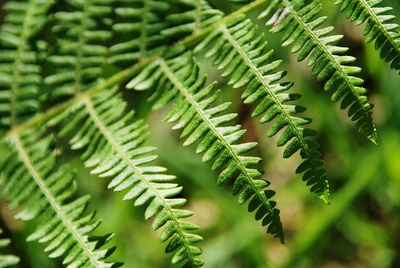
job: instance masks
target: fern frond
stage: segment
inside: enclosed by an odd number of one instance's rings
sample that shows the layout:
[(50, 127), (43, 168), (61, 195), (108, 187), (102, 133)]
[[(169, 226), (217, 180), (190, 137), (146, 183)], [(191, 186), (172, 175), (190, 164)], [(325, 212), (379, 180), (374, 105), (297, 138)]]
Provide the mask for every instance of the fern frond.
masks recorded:
[[(155, 231), (165, 226), (160, 236), (163, 242), (169, 241), (166, 249), (167, 253), (176, 251), (172, 263), (184, 262), (185, 267), (198, 267), (203, 265), (203, 261), (197, 256), (201, 254), (201, 249), (193, 244), (202, 241), (201, 237), (190, 232), (198, 229), (199, 227), (191, 223), (181, 220), (191, 216), (192, 212), (178, 208), (186, 203), (185, 199), (176, 197), (183, 190), (175, 182), (175, 176), (165, 174), (166, 168), (151, 164), (157, 157), (154, 153), (155, 148), (142, 145), (147, 137), (147, 128), (144, 122), (140, 120), (133, 123), (133, 113), (126, 113), (126, 104), (114, 90), (103, 90), (90, 97), (83, 98), (82, 102), (73, 107), (73, 115), (64, 128), (61, 136), (74, 131), (74, 135), (70, 141), (72, 149), (86, 149), (82, 156), (86, 167), (91, 168), (91, 173), (103, 177), (112, 178), (109, 187), (117, 191), (127, 190), (123, 200), (134, 200), (134, 206), (146, 205), (145, 219), (155, 217), (152, 226)], [(61, 119), (67, 115), (60, 115)]]
[(81, 1), (67, 0), (67, 11), (60, 11), (55, 14), (56, 23), (52, 29), (57, 37), (57, 43), (53, 53), (48, 59), (52, 66), (50, 75), (46, 77), (45, 81), (49, 88), (50, 99), (55, 99), (72, 96), (86, 90), (96, 82), (97, 82), (102, 75), (102, 64), (105, 63), (108, 50), (105, 43), (112, 35), (109, 25), (109, 18), (112, 13), (112, 6), (113, 0), (105, 0), (99, 1), (89, 0)]
[(22, 209), (14, 216), (18, 219), (26, 221), (36, 219), (38, 220), (38, 226), (33, 234), (28, 237), (28, 241), (36, 241), (47, 244), (45, 251), (53, 258), (64, 256), (63, 264), (69, 267), (113, 267), (118, 264), (106, 263), (105, 259), (112, 253), (113, 249), (101, 249), (100, 247), (112, 237), (107, 236), (96, 239), (89, 236), (99, 225), (100, 221), (94, 219), (95, 213), (85, 213), (89, 200), (88, 196), (72, 199), (75, 188), (74, 175), (67, 166), (59, 166), (55, 151), (51, 151), (53, 140), (52, 136), (43, 137), (45, 129), (32, 128), (20, 135), (15, 133), (8, 138), (7, 142), (10, 149), (10, 155), (1, 166), (2, 178), (0, 182), (2, 194), (9, 200), (11, 209), (18, 208)]
[(320, 158), (319, 145), (311, 136), (315, 136), (315, 131), (305, 127), (312, 120), (299, 117), (299, 113), (306, 109), (292, 103), (299, 98), (300, 94), (288, 93), (294, 83), (281, 81), (286, 72), (277, 71), (281, 61), (271, 61), (272, 50), (268, 49), (267, 43), (262, 34), (258, 32), (256, 26), (243, 15), (228, 24), (222, 24), (199, 45), (196, 50), (208, 48), (207, 57), (213, 57), (218, 69), (226, 70), (222, 75), (229, 78), (229, 83), (235, 88), (247, 86), (242, 96), (246, 104), (257, 104), (252, 116), (261, 116), (260, 123), (274, 122), (267, 133), (268, 137), (276, 136), (279, 131), (284, 130), (277, 143), (278, 147), (288, 145), (284, 152), (284, 157), (288, 158), (298, 151), (305, 160), (297, 170), (299, 172), (304, 172), (303, 180), (311, 187), (311, 191), (319, 195), (325, 202), (329, 203), (329, 187), (323, 162)]
[(279, 215), (279, 210), (275, 208), (276, 203), (269, 199), (275, 194), (273, 190), (266, 189), (270, 183), (260, 179), (261, 173), (252, 166), (259, 162), (261, 158), (243, 155), (256, 147), (256, 143), (238, 143), (245, 133), (239, 125), (233, 126), (225, 126), (235, 118), (236, 114), (220, 115), (228, 108), (229, 102), (211, 108), (218, 96), (215, 83), (205, 87), (206, 78), (200, 76), (198, 66), (190, 55), (186, 55), (166, 60), (159, 58), (128, 84), (128, 88), (134, 88), (139, 90), (147, 89), (156, 83), (156, 90), (150, 99), (155, 101), (153, 108), (160, 108), (173, 101), (173, 107), (164, 120), (175, 124), (173, 129), (183, 129), (181, 137), (185, 139), (184, 145), (189, 145), (201, 140), (197, 148), (196, 153), (203, 153), (203, 162), (213, 162), (212, 169), (222, 169), (216, 184), (221, 185), (230, 180), (234, 179), (233, 194), (239, 196), (239, 203), (243, 204), (249, 200), (249, 211), (257, 210), (256, 215), (256, 220), (262, 220), (262, 225), (267, 227), (267, 232), (283, 240), (283, 233)]
[(224, 15), (222, 11), (212, 8), (207, 1), (203, 0), (198, 0), (194, 1), (188, 0), (169, 0), (176, 6), (182, 6), (177, 13), (168, 15), (166, 19), (169, 23), (168, 29), (163, 30), (161, 33), (169, 37), (174, 36), (183, 36), (197, 32), (211, 25), (221, 19)]
[[(10, 267), (19, 263), (19, 258), (13, 255), (8, 255), (10, 254), (4, 255), (5, 254), (0, 254), (0, 268)], [(0, 250), (9, 245), (11, 241), (8, 239), (3, 239), (5, 238), (1, 239), (0, 240)], [(3, 232), (1, 228), (0, 229), (0, 234), (1, 236)]]
[(47, 20), (46, 14), (54, 0), (20, 0), (18, 1), (5, 1), (3, 8), (6, 15), (0, 31), (0, 128), (6, 129), (19, 123), (39, 110), (40, 104), (37, 99), (40, 90), (41, 76), (40, 77), (41, 68), (38, 62), (38, 55), (35, 51), (33, 43), (34, 36), (40, 31)]
[(371, 112), (373, 105), (368, 103), (367, 90), (362, 87), (363, 80), (355, 75), (360, 72), (360, 68), (348, 65), (349, 63), (354, 62), (355, 58), (350, 56), (342, 55), (349, 49), (332, 44), (341, 39), (341, 35), (329, 35), (333, 31), (333, 27), (320, 28), (320, 26), (326, 19), (326, 17), (318, 17), (321, 7), (320, 1), (312, 1), (308, 4), (306, 1), (300, 0), (288, 1), (290, 0), (274, 0), (260, 16), (261, 17), (268, 16), (271, 12), (275, 12), (267, 24), (273, 26), (272, 31), (277, 32), (283, 32), (282, 42), (284, 46), (292, 45), (291, 52), (294, 53), (299, 52), (298, 61), (303, 61), (308, 57), (307, 66), (313, 66), (312, 71), (313, 75), (320, 81), (325, 81), (325, 85), (324, 90), (332, 92), (332, 101), (336, 102), (342, 99), (341, 104), (342, 109), (348, 108), (348, 114), (355, 123), (359, 132), (375, 143), (377, 143), (377, 136), (376, 129), (374, 125)]
[(115, 10), (117, 23), (113, 24), (112, 28), (114, 32), (117, 42), (110, 49), (111, 55), (109, 61), (113, 64), (127, 66), (137, 63), (140, 59), (153, 54), (158, 53), (162, 50), (166, 42), (166, 37), (160, 32), (168, 27), (168, 23), (164, 19), (170, 7), (167, 1), (161, 0), (118, 0)]
[(380, 51), (381, 58), (388, 62), (393, 69), (400, 70), (400, 38), (399, 25), (393, 22), (395, 16), (386, 14), (393, 9), (390, 7), (384, 7), (378, 6), (384, 1), (380, 0), (339, 0), (335, 3), (340, 6), (340, 10), (345, 13), (348, 18), (352, 21), (355, 21), (359, 25), (363, 24), (366, 20), (366, 25), (363, 33), (366, 38), (366, 42), (370, 42), (375, 41), (375, 49)]

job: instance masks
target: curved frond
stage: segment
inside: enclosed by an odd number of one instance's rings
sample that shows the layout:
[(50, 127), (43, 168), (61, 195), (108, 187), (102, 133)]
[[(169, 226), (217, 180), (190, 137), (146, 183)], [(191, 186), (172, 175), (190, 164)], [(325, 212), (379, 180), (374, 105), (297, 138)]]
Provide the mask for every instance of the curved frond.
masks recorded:
[(49, 88), (50, 99), (55, 99), (72, 96), (86, 90), (102, 77), (102, 65), (105, 63), (108, 50), (105, 43), (112, 35), (109, 25), (109, 18), (112, 13), (112, 6), (113, 0), (104, 0), (100, 1), (92, 0), (79, 1), (67, 0), (67, 11), (58, 11), (55, 15), (56, 22), (52, 29), (57, 37), (57, 42), (54, 51), (48, 60), (52, 65), (51, 74), (46, 77), (45, 81)]
[(203, 162), (213, 162), (212, 168), (222, 170), (218, 178), (217, 184), (221, 185), (230, 180), (234, 180), (233, 195), (239, 195), (239, 203), (243, 204), (249, 200), (249, 211), (257, 210), (255, 218), (262, 221), (262, 225), (268, 227), (267, 232), (283, 240), (283, 233), (278, 210), (275, 202), (269, 199), (276, 193), (268, 188), (270, 182), (260, 179), (261, 173), (253, 167), (261, 158), (243, 155), (256, 147), (257, 143), (238, 143), (246, 132), (238, 125), (227, 127), (227, 123), (234, 119), (237, 114), (222, 114), (228, 107), (230, 103), (224, 103), (215, 107), (211, 107), (218, 97), (218, 91), (215, 83), (205, 87), (206, 78), (199, 75), (199, 67), (194, 61), (192, 57), (188, 54), (167, 60), (161, 58), (157, 60), (129, 83), (127, 88), (134, 88), (139, 90), (146, 89), (155, 84), (156, 90), (150, 99), (155, 101), (153, 108), (160, 108), (173, 101), (173, 107), (165, 118), (167, 122), (175, 123), (173, 129), (182, 129), (181, 137), (185, 139), (184, 145), (189, 145), (199, 141), (196, 152), (203, 154)]
[(54, 0), (20, 0), (18, 1), (5, 1), (3, 8), (6, 14), (0, 30), (0, 128), (8, 128), (19, 123), (39, 110), (40, 104), (37, 99), (40, 90), (41, 76), (40, 77), (41, 68), (38, 62), (38, 56), (32, 43), (34, 37), (41, 29), (47, 20), (47, 13)]
[[(175, 252), (172, 263), (183, 263), (188, 267), (198, 267), (203, 265), (203, 261), (197, 256), (201, 254), (201, 249), (193, 245), (203, 240), (200, 236), (190, 233), (200, 228), (193, 224), (182, 220), (191, 216), (193, 212), (177, 208), (186, 204), (186, 199), (175, 197), (181, 193), (182, 188), (175, 183), (175, 176), (165, 174), (166, 168), (152, 164), (157, 157), (154, 153), (155, 148), (142, 145), (147, 137), (147, 127), (144, 122), (140, 120), (133, 123), (133, 113), (126, 113), (126, 104), (114, 90), (105, 90), (97, 93), (92, 97), (87, 96), (78, 104), (72, 108), (74, 112), (60, 135), (65, 135), (70, 132), (75, 133), (70, 141), (72, 149), (85, 149), (82, 157), (86, 166), (91, 169), (91, 173), (103, 177), (112, 178), (109, 187), (117, 191), (127, 190), (123, 200), (133, 200), (135, 206), (146, 206), (145, 219), (154, 218), (152, 226), (155, 231), (165, 226), (160, 236), (163, 242), (169, 241), (166, 249), (166, 253)], [(61, 118), (65, 117), (69, 112), (67, 111)]]
[(114, 267), (114, 264), (105, 262), (106, 258), (111, 254), (114, 249), (101, 249), (100, 247), (109, 240), (111, 236), (96, 238), (90, 237), (90, 233), (98, 227), (100, 221), (94, 219), (95, 213), (85, 213), (89, 200), (88, 196), (84, 196), (77, 199), (72, 198), (75, 190), (74, 175), (67, 166), (59, 166), (55, 151), (51, 151), (53, 140), (52, 136), (43, 137), (44, 129), (33, 128), (20, 135), (15, 133), (7, 140), (10, 151), (10, 155), (1, 166), (2, 178), (0, 182), (2, 194), (9, 200), (11, 209), (18, 208), (22, 209), (14, 216), (18, 219), (26, 221), (36, 219), (38, 220), (38, 226), (33, 234), (28, 237), (28, 241), (35, 241), (46, 244), (45, 252), (52, 258), (64, 256), (63, 264), (67, 267)]
[(360, 25), (366, 22), (366, 25), (363, 33), (366, 38), (366, 42), (370, 42), (375, 41), (375, 46), (376, 50), (380, 50), (380, 54), (381, 58), (388, 62), (393, 69), (400, 70), (400, 26), (394, 22), (395, 16), (387, 14), (393, 9), (390, 7), (384, 7), (378, 6), (384, 1), (380, 0), (337, 0), (336, 4), (340, 6), (340, 10), (345, 13), (348, 18)]
[(329, 27), (321, 28), (320, 26), (327, 18), (318, 16), (321, 9), (321, 4), (317, 1), (311, 1), (308, 5), (306, 1), (298, 0), (274, 0), (259, 17), (266, 17), (272, 12), (275, 12), (266, 24), (272, 26), (272, 31), (277, 32), (283, 32), (283, 46), (292, 46), (291, 51), (293, 53), (299, 52), (298, 61), (304, 61), (308, 56), (307, 65), (312, 67), (312, 74), (320, 81), (325, 81), (325, 91), (332, 91), (332, 101), (336, 102), (342, 99), (341, 104), (342, 109), (348, 108), (348, 114), (352, 121), (355, 121), (358, 131), (374, 143), (377, 143), (377, 135), (371, 112), (373, 105), (368, 103), (367, 90), (362, 86), (363, 80), (356, 76), (360, 71), (360, 68), (348, 65), (349, 63), (354, 62), (355, 58), (343, 54), (349, 49), (332, 44), (343, 37), (339, 35), (329, 35), (333, 31), (333, 27)]
[(323, 162), (320, 158), (319, 145), (312, 137), (316, 132), (306, 127), (311, 121), (298, 115), (306, 109), (293, 103), (301, 95), (287, 92), (292, 88), (293, 83), (280, 81), (285, 77), (285, 72), (277, 71), (281, 61), (271, 61), (272, 50), (268, 49), (267, 44), (262, 34), (258, 32), (256, 26), (243, 15), (228, 24), (222, 24), (203, 41), (197, 48), (198, 50), (208, 48), (206, 56), (214, 58), (214, 64), (220, 69), (225, 70), (222, 75), (229, 78), (229, 83), (235, 88), (247, 86), (242, 96), (246, 104), (257, 104), (251, 116), (261, 116), (260, 123), (273, 122), (268, 133), (269, 137), (276, 136), (278, 132), (283, 131), (277, 143), (278, 146), (286, 146), (283, 157), (288, 158), (299, 150), (304, 161), (296, 171), (304, 173), (303, 180), (311, 187), (311, 191), (319, 195), (325, 202), (329, 202), (329, 187)]
[[(5, 254), (0, 254), (0, 268), (10, 267), (19, 263), (19, 258), (13, 255)], [(10, 244), (12, 242), (8, 239), (3, 238), (1, 239), (0, 240), (0, 249), (2, 252), (2, 249)], [(1, 228), (0, 229), (0, 234), (1, 236), (3, 232)]]

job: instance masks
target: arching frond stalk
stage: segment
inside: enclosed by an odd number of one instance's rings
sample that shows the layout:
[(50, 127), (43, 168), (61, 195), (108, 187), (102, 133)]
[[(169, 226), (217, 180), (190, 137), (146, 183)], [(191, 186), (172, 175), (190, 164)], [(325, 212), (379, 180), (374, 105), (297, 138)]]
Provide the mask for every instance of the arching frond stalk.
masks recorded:
[(256, 26), (243, 15), (228, 24), (222, 24), (198, 46), (197, 50), (208, 48), (206, 56), (214, 58), (214, 64), (224, 71), (223, 76), (229, 77), (229, 83), (235, 88), (248, 86), (242, 96), (246, 104), (257, 104), (252, 116), (262, 116), (260, 120), (263, 124), (274, 120), (268, 133), (269, 137), (275, 136), (279, 131), (284, 130), (276, 145), (281, 146), (288, 144), (284, 152), (284, 157), (288, 158), (298, 151), (305, 160), (297, 170), (299, 172), (305, 172), (303, 178), (311, 187), (311, 191), (319, 195), (325, 202), (329, 202), (329, 187), (323, 162), (320, 158), (319, 145), (312, 137), (316, 132), (304, 127), (312, 120), (302, 118), (297, 115), (306, 109), (291, 103), (299, 98), (300, 94), (288, 93), (294, 83), (281, 81), (286, 72), (277, 71), (281, 61), (271, 61), (272, 52), (268, 47), (263, 35), (257, 31)]
[(381, 58), (388, 62), (393, 69), (400, 70), (400, 36), (399, 25), (394, 22), (395, 16), (386, 14), (393, 9), (390, 7), (384, 7), (378, 6), (384, 1), (380, 0), (337, 0), (336, 4), (340, 6), (340, 10), (345, 13), (348, 18), (352, 21), (354, 21), (359, 25), (363, 24), (366, 20), (366, 25), (363, 33), (366, 38), (366, 42), (370, 42), (375, 41), (375, 46), (376, 50), (380, 50), (380, 54)]
[(153, 223), (153, 229), (157, 230), (165, 226), (161, 234), (161, 241), (169, 241), (165, 251), (168, 253), (176, 251), (172, 263), (178, 263), (183, 262), (186, 267), (198, 267), (203, 265), (203, 261), (197, 256), (201, 254), (201, 249), (193, 244), (202, 241), (201, 237), (190, 232), (200, 228), (192, 223), (182, 221), (182, 219), (192, 216), (192, 212), (178, 208), (186, 203), (185, 199), (176, 197), (183, 190), (175, 182), (175, 176), (165, 174), (166, 168), (151, 164), (157, 157), (154, 153), (155, 148), (142, 145), (147, 137), (147, 127), (142, 120), (133, 123), (133, 113), (126, 113), (126, 104), (114, 90), (104, 90), (91, 97), (87, 96), (78, 104), (71, 108), (72, 115), (69, 119), (70, 110), (60, 115), (52, 124), (66, 117), (68, 122), (60, 135), (74, 134), (70, 141), (72, 149), (85, 149), (82, 156), (86, 166), (92, 169), (91, 173), (103, 177), (112, 178), (109, 187), (117, 191), (128, 190), (123, 199), (134, 200), (135, 206), (146, 205), (145, 218), (155, 217)]
[(238, 143), (245, 133), (239, 125), (233, 126), (225, 126), (235, 118), (236, 114), (220, 115), (228, 108), (229, 102), (214, 107), (210, 107), (217, 100), (218, 92), (215, 87), (215, 83), (205, 87), (206, 78), (199, 75), (199, 68), (190, 55), (185, 55), (167, 60), (161, 58), (151, 65), (129, 83), (128, 87), (140, 90), (148, 88), (155, 84), (156, 90), (151, 99), (156, 101), (152, 108), (159, 108), (174, 100), (174, 105), (165, 118), (168, 122), (175, 123), (173, 129), (183, 129), (181, 137), (185, 139), (184, 145), (190, 145), (200, 140), (196, 153), (203, 153), (203, 161), (213, 163), (212, 169), (222, 169), (217, 182), (220, 186), (229, 180), (234, 179), (233, 194), (239, 196), (239, 202), (242, 204), (249, 200), (249, 211), (257, 210), (256, 215), (256, 220), (262, 220), (262, 225), (267, 227), (268, 232), (283, 240), (283, 233), (279, 215), (279, 210), (275, 208), (276, 202), (269, 200), (275, 193), (267, 188), (270, 182), (260, 179), (261, 173), (252, 166), (260, 161), (261, 158), (243, 155), (256, 147), (256, 143)]
[(373, 105), (369, 103), (366, 95), (367, 90), (362, 87), (363, 80), (355, 76), (360, 70), (360, 68), (347, 65), (356, 59), (350, 56), (342, 55), (349, 49), (331, 44), (343, 38), (339, 35), (328, 35), (332, 32), (333, 27), (318, 28), (326, 19), (326, 17), (318, 17), (321, 7), (320, 1), (313, 1), (308, 4), (304, 1), (300, 0), (274, 0), (260, 16), (261, 17), (267, 16), (272, 12), (276, 12), (266, 24), (273, 26), (272, 31), (277, 32), (283, 32), (283, 46), (292, 45), (291, 53), (299, 52), (298, 61), (303, 61), (308, 57), (307, 66), (313, 66), (312, 71), (313, 75), (320, 81), (325, 81), (325, 91), (332, 91), (332, 101), (336, 102), (342, 99), (341, 106), (342, 110), (348, 108), (348, 114), (352, 121), (355, 121), (358, 131), (374, 143), (377, 143), (377, 135), (371, 112)]
[(47, 244), (45, 250), (51, 258), (64, 257), (63, 264), (67, 267), (113, 267), (119, 265), (105, 262), (106, 258), (111, 254), (114, 249), (100, 249), (112, 236), (107, 236), (96, 239), (90, 237), (90, 233), (98, 227), (100, 221), (94, 219), (95, 213), (84, 214), (89, 201), (88, 195), (73, 200), (75, 187), (73, 175), (66, 166), (58, 166), (56, 152), (51, 151), (53, 140), (52, 136), (43, 137), (44, 129), (32, 128), (22, 134), (15, 133), (7, 140), (10, 148), (10, 155), (1, 166), (2, 178), (0, 182), (2, 192), (10, 203), (10, 208), (21, 208), (15, 218), (22, 220), (29, 220), (38, 219), (38, 228), (28, 237), (29, 241), (36, 241)]
[[(0, 254), (0, 267), (3, 268), (13, 266), (19, 263), (19, 258), (13, 255), (7, 254)], [(2, 249), (4, 248), (10, 244), (12, 242), (8, 239), (2, 238), (0, 240), (0, 251), (4, 250)], [(0, 234), (1, 236), (3, 232), (1, 228), (0, 229)], [(1, 253), (3, 253), (2, 251)]]
[(41, 29), (47, 19), (46, 13), (53, 3), (53, 0), (21, 0), (19, 1), (5, 1), (3, 8), (6, 15), (0, 30), (0, 128), (8, 128), (16, 125), (39, 110), (40, 104), (37, 99), (40, 89), (41, 78), (40, 73), (41, 68), (38, 62), (38, 54), (33, 47), (31, 43), (32, 39)]

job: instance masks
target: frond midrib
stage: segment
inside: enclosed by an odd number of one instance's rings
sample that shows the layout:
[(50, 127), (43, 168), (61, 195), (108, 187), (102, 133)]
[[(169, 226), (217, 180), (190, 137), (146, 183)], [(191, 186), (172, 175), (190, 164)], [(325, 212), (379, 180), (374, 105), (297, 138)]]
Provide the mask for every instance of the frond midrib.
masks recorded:
[[(344, 71), (341, 66), (336, 60), (325, 44), (323, 44), (320, 40), (315, 34), (302, 19), (294, 8), (289, 0), (283, 0), (284, 5), (290, 9), (290, 13), (295, 19), (298, 24), (308, 33), (309, 37), (313, 40), (329, 59), (329, 60), (334, 66), (336, 71), (340, 74), (341, 78), (345, 81), (347, 86), (350, 90), (352, 94), (357, 100), (358, 104), (360, 105), (363, 112), (363, 118), (369, 118), (369, 112), (364, 105), (363, 105), (359, 95), (355, 90), (354, 86), (349, 79), (348, 75)], [(377, 137), (375, 129), (373, 133), (371, 133), (372, 137), (368, 137), (372, 142), (376, 143)]]
[(269, 85), (265, 80), (263, 76), (259, 71), (257, 67), (253, 62), (247, 55), (240, 45), (233, 37), (230, 33), (225, 25), (220, 25), (220, 29), (224, 36), (232, 45), (245, 61), (247, 65), (253, 72), (256, 76), (259, 82), (263, 85), (263, 89), (273, 100), (275, 104), (278, 108), (280, 112), (286, 119), (289, 123), (290, 127), (296, 134), (297, 138), (300, 142), (304, 152), (307, 156), (307, 159), (310, 161), (312, 168), (314, 174), (318, 174), (318, 170), (313, 157), (309, 153), (309, 149), (306, 143), (305, 143), (303, 135), (299, 132), (297, 126), (293, 122), (290, 115), (286, 111), (282, 105), (279, 99), (276, 95), (271, 89)]
[(186, 251), (191, 264), (195, 264), (194, 257), (191, 253), (190, 244), (187, 242), (179, 223), (179, 220), (175, 216), (173, 212), (171, 207), (166, 203), (164, 199), (152, 185), (143, 175), (142, 172), (133, 165), (127, 154), (123, 150), (119, 144), (115, 139), (112, 133), (108, 130), (106, 126), (102, 121), (94, 107), (91, 99), (88, 95), (84, 99), (84, 103), (87, 110), (90, 116), (97, 127), (107, 140), (108, 142), (114, 150), (124, 161), (131, 169), (135, 174), (139, 175), (141, 181), (145, 183), (147, 187), (151, 190), (162, 206), (167, 212), (171, 219), (181, 240)]
[[(145, 57), (134, 65), (117, 73), (110, 77), (91, 87), (85, 91), (85, 94), (91, 95), (99, 91), (113, 86), (132, 77), (154, 60), (158, 58), (163, 53), (157, 53), (154, 55)], [(201, 38), (210, 33), (214, 28), (218, 27), (218, 25), (227, 23), (235, 19), (238, 15), (250, 12), (268, 1), (269, 0), (257, 0), (244, 6), (238, 10), (222, 18), (206, 28), (200, 30), (177, 42), (174, 46), (179, 46), (188, 47), (201, 41)], [(0, 139), (10, 136), (13, 132), (18, 133), (36, 124), (43, 122), (56, 115), (68, 107), (80, 102), (82, 99), (82, 94), (78, 94), (65, 102), (56, 105), (45, 112), (37, 115), (21, 123), (14, 126), (4, 135)]]
[(387, 31), (377, 17), (375, 13), (369, 5), (365, 0), (358, 0), (364, 9), (364, 10), (368, 12), (369, 16), (368, 18), (370, 19), (372, 18), (375, 24), (390, 43), (393, 49), (394, 48), (395, 49), (398, 55), (400, 55), (400, 47), (395, 41), (392, 37), (389, 31)]
[(12, 137), (12, 140), (19, 155), (25, 166), (38, 186), (40, 190), (46, 198), (49, 203), (63, 224), (68, 229), (80, 246), (84, 251), (91, 261), (93, 265), (97, 268), (101, 268), (102, 267), (98, 262), (92, 251), (88, 248), (77, 231), (75, 225), (69, 220), (64, 211), (62, 207), (53, 195), (42, 178), (32, 162), (22, 143), (18, 134), (14, 133)]
[(13, 66), (13, 77), (11, 91), (10, 107), (11, 109), (11, 127), (15, 126), (17, 122), (17, 103), (18, 101), (17, 96), (17, 92), (19, 85), (19, 81), (21, 76), (20, 67), (22, 63), (21, 55), (26, 50), (27, 44), (28, 35), (32, 19), (34, 15), (34, 10), (35, 0), (30, 0), (28, 8), (24, 17), (25, 18), (23, 23), (22, 30), (20, 37), (20, 42), (18, 46), (17, 52)]
[(265, 195), (261, 194), (259, 190), (254, 183), (251, 177), (249, 176), (245, 166), (241, 162), (238, 155), (234, 151), (229, 143), (225, 139), (217, 130), (203, 110), (196, 101), (183, 84), (179, 81), (163, 59), (158, 59), (160, 67), (165, 73), (168, 78), (187, 100), (192, 107), (196, 110), (197, 114), (201, 116), (202, 120), (206, 123), (209, 129), (216, 135), (219, 140), (228, 151), (230, 155), (237, 164), (241, 172), (244, 176), (247, 182), (251, 187), (257, 197), (261, 200), (263, 205), (268, 209), (270, 214), (273, 214), (271, 207)]

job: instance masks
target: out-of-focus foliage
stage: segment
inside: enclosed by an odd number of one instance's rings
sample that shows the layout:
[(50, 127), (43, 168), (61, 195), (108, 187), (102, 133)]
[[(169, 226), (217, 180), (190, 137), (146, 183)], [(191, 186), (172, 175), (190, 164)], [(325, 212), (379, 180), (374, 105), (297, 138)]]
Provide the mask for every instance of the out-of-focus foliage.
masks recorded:
[[(400, 267), (400, 75), (383, 62), (373, 43), (365, 45), (362, 26), (355, 26), (341, 13), (331, 0), (323, 0), (322, 14), (327, 15), (329, 24), (335, 25), (335, 33), (346, 35), (339, 44), (350, 48), (350, 53), (357, 59), (356, 64), (363, 67), (362, 77), (369, 92), (370, 102), (375, 105), (374, 111), (379, 137), (379, 146), (373, 145), (366, 141), (352, 128), (346, 113), (336, 109), (320, 89), (324, 85), (314, 81), (310, 70), (296, 60), (296, 54), (290, 54), (288, 49), (280, 47), (279, 34), (265, 33), (270, 47), (275, 49), (275, 59), (284, 59), (283, 64), (288, 71), (288, 80), (295, 82), (294, 90), (302, 95), (301, 103), (311, 103), (305, 114), (315, 119), (311, 125), (318, 132), (331, 188), (332, 202), (329, 206), (316, 202), (314, 196), (308, 194), (301, 180), (301, 176), (293, 173), (300, 162), (301, 158), (281, 159), (283, 150), (275, 146), (277, 139), (264, 139), (268, 128), (259, 124), (257, 119), (251, 119), (251, 112), (240, 100), (240, 91), (229, 86), (224, 79), (219, 85), (224, 99), (232, 101), (231, 110), (239, 114), (239, 121), (248, 131), (244, 141), (259, 140), (260, 144), (258, 155), (264, 159), (258, 169), (268, 171), (267, 176), (274, 186), (286, 237), (284, 245), (269, 236), (265, 236), (264, 232), (236, 202), (232, 202), (231, 185), (217, 189), (214, 178), (219, 176), (211, 171), (191, 149), (182, 147), (177, 134), (170, 131), (169, 125), (159, 123), (164, 114), (160, 112), (150, 112), (145, 93), (137, 92), (127, 95), (130, 107), (134, 107), (140, 116), (147, 117), (150, 130), (152, 143), (158, 147), (159, 163), (168, 167), (171, 174), (175, 174), (185, 189), (183, 197), (190, 197), (187, 207), (194, 212), (193, 222), (202, 228), (200, 234), (208, 239), (201, 243), (204, 252), (202, 258), (207, 260), (206, 267), (216, 268), (279, 267), (374, 267), (391, 268)], [(158, 242), (159, 236), (143, 219), (144, 208), (135, 208), (131, 202), (122, 202), (123, 194), (115, 194), (106, 189), (108, 183), (91, 176), (83, 166), (78, 154), (64, 147), (63, 155), (79, 175), (78, 192), (93, 196), (90, 206), (96, 208), (100, 218), (104, 219), (97, 233), (116, 233), (111, 245), (116, 245), (118, 249), (112, 258), (125, 261), (125, 267), (151, 268), (156, 267), (170, 267), (170, 257), (163, 253), (163, 246)], [(20, 267), (63, 267), (60, 263), (50, 262), (40, 248), (33, 244), (27, 244), (23, 241), (33, 230), (14, 220), (3, 201), (0, 208), (0, 228), (13, 231), (12, 247), (21, 259)], [(212, 81), (221, 75), (208, 60), (203, 60), (202, 67)], [(383, 3), (393, 7), (392, 14), (397, 15), (396, 23), (400, 22), (400, 3), (395, 0), (387, 0)], [(228, 4), (224, 1), (209, 1), (227, 13), (237, 8), (236, 4)], [(6, 148), (0, 148), (0, 157), (8, 152)], [(263, 25), (259, 25), (262, 31), (268, 31)]]

